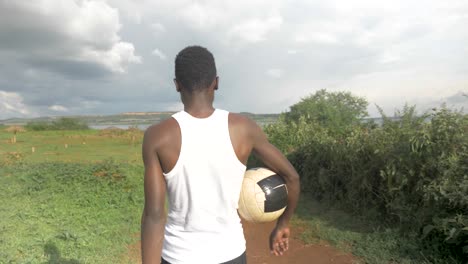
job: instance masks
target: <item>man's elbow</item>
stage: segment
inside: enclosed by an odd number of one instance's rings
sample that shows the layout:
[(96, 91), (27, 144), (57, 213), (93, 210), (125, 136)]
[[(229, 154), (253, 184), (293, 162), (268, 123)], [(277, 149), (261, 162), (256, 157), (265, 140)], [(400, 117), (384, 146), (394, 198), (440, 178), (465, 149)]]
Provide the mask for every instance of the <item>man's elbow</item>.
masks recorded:
[(165, 212), (163, 208), (162, 209), (156, 208), (148, 209), (150, 208), (146, 208), (143, 210), (142, 219), (142, 224), (146, 222), (153, 223), (161, 223), (165, 218)]
[(290, 188), (292, 189), (289, 191), (295, 191), (299, 192), (300, 190), (300, 177), (298, 173), (296, 172), (292, 173), (289, 173), (284, 179), (289, 189)]
[(298, 173), (294, 173), (290, 178), (290, 181), (294, 184), (295, 184), (299, 185), (300, 183), (300, 177)]

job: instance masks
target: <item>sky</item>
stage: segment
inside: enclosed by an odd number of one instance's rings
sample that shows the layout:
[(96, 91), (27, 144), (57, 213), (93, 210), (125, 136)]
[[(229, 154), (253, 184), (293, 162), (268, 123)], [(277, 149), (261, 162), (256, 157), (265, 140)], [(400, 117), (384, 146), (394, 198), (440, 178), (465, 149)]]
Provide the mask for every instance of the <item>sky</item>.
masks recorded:
[(141, 111), (176, 111), (184, 109), (172, 81), (174, 77), (174, 58), (180, 50), (189, 45), (202, 45), (214, 53), (220, 82), (214, 106), (235, 112), (274, 113), (283, 112), (303, 98), (321, 89), (326, 89), (331, 92), (345, 91), (364, 98), (369, 102), (369, 116), (378, 116), (377, 105), (389, 116), (406, 104), (415, 105), (420, 113), (443, 103), (452, 108), (468, 110), (468, 65), (468, 0), (433, 1), (429, 0), (400, 0), (388, 1), (368, 0), (328, 1), (306, 0), (237, 0), (225, 1), (167, 0), (38, 0), (32, 1), (0, 0), (0, 118), (77, 115), (78, 114), (94, 115)]

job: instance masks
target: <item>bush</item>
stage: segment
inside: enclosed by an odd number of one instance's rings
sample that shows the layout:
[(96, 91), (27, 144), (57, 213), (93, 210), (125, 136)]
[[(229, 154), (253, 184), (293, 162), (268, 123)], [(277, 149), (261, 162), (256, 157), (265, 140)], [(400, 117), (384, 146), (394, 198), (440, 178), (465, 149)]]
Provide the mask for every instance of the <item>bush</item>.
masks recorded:
[(312, 123), (317, 124), (324, 128), (328, 129), (331, 134), (336, 135), (342, 135), (347, 132), (347, 128), (353, 125), (360, 124), (361, 119), (368, 116), (367, 110), (368, 102), (363, 98), (355, 96), (348, 92), (328, 92), (325, 90), (319, 90), (316, 93), (304, 98), (299, 102), (290, 107), (290, 111), (285, 113), (284, 112), (285, 121), (289, 124), (299, 122), (300, 119), (307, 123)]
[(40, 131), (53, 130), (52, 128), (52, 124), (47, 122), (41, 121), (35, 121), (33, 122), (28, 122), (25, 126), (26, 129), (33, 131)]
[(79, 119), (63, 117), (53, 122), (46, 122), (42, 121), (38, 122), (28, 122), (25, 127), (29, 130), (35, 131), (58, 130), (84, 130), (89, 129), (88, 125)]
[[(419, 116), (415, 113), (415, 107), (407, 107), (396, 113), (396, 118), (389, 118), (382, 114), (383, 125), (352, 123), (323, 122), (309, 118), (304, 111), (295, 121), (287, 118), (288, 112), (275, 124), (264, 128), (271, 142), (287, 154), (290, 160), (299, 172), (303, 190), (312, 193), (318, 200), (325, 200), (347, 208), (354, 213), (368, 215), (390, 225), (398, 226), (404, 234), (419, 233), (421, 245), (429, 258), (442, 258), (449, 262), (462, 262), (468, 255), (468, 116), (444, 107)], [(359, 112), (355, 112), (351, 120), (359, 117)], [(324, 119), (333, 118), (335, 112), (327, 112), (332, 114)], [(340, 134), (338, 128), (347, 132)]]

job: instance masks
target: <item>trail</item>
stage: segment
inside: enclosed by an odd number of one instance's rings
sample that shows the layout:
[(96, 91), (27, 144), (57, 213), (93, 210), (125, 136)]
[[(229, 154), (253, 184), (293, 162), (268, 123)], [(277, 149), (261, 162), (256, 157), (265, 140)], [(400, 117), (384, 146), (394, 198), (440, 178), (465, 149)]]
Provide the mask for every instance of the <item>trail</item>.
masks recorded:
[[(277, 257), (270, 254), (268, 246), (268, 238), (275, 223), (259, 224), (255, 224), (243, 222), (245, 236), (247, 244), (247, 263), (250, 264), (348, 264), (357, 263), (357, 258), (348, 253), (342, 252), (332, 246), (321, 244), (313, 244), (307, 245), (302, 242), (299, 238), (301, 231), (299, 227), (291, 227), (292, 238), (290, 240), (289, 250), (282, 256)], [(140, 254), (140, 242), (129, 246), (129, 255), (131, 263), (141, 263)]]

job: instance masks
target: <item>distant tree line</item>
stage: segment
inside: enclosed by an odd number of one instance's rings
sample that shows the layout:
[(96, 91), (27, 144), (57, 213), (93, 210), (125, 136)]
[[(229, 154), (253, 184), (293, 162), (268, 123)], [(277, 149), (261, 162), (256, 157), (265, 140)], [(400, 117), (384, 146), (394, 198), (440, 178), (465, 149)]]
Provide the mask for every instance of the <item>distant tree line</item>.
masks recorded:
[(36, 131), (59, 130), (84, 130), (89, 129), (89, 126), (84, 122), (76, 118), (63, 117), (51, 122), (42, 121), (38, 121), (28, 122), (25, 126), (26, 130)]

